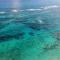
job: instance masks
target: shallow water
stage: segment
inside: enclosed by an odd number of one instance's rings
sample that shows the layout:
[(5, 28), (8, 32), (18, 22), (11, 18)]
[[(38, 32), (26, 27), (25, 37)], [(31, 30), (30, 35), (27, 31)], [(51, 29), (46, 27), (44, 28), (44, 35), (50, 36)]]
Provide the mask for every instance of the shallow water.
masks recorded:
[(28, 10), (30, 11), (23, 10), (18, 12), (18, 11), (13, 12), (9, 11), (7, 11), (4, 13), (0, 13), (0, 60), (50, 60), (48, 59), (53, 60), (59, 60), (60, 58), (60, 53), (59, 55), (60, 51), (60, 13), (59, 15), (60, 11), (57, 10), (59, 9), (49, 9), (47, 10), (42, 10), (42, 11), (40, 10), (36, 11), (38, 10), (30, 10), (32, 11)]

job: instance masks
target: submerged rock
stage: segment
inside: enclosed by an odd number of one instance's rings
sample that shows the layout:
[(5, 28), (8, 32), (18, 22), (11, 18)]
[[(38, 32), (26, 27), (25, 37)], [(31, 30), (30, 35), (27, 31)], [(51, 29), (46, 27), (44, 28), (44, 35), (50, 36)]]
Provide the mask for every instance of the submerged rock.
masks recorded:
[(25, 33), (24, 32), (20, 32), (16, 34), (8, 34), (0, 36), (0, 41), (5, 41), (13, 38), (18, 39), (23, 39)]
[(49, 44), (45, 45), (44, 49), (43, 47), (44, 51), (48, 51), (54, 49), (56, 49), (58, 45), (59, 44), (47, 45)]
[(35, 23), (25, 23), (25, 25), (34, 30), (41, 30), (39, 29), (43, 28), (41, 24)]
[(60, 40), (60, 32), (53, 32), (54, 37), (58, 40)]
[(34, 36), (34, 33), (33, 32), (29, 32), (29, 35)]

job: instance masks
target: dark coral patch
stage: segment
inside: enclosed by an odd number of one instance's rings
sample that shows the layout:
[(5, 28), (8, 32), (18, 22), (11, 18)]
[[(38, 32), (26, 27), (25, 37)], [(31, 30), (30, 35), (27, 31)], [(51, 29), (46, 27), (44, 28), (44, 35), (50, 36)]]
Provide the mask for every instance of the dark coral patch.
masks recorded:
[(33, 32), (29, 32), (29, 35), (34, 36), (34, 33)]
[(36, 23), (24, 23), (25, 25), (32, 29), (36, 30), (40, 30), (40, 24)]
[(0, 41), (4, 41), (3, 40), (5, 41), (12, 38), (19, 39), (23, 39), (24, 33), (25, 32), (19, 32), (19, 33), (12, 35), (14, 34), (8, 34), (0, 36)]

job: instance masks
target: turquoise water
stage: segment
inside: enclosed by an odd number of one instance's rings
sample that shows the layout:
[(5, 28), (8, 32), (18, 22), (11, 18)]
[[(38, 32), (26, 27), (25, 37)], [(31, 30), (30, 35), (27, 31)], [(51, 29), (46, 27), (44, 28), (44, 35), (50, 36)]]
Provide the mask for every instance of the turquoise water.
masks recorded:
[(60, 58), (60, 11), (57, 10), (59, 9), (47, 9), (49, 10), (45, 10), (39, 11), (41, 10), (37, 11), (36, 10), (34, 11), (29, 11), (23, 10), (25, 11), (14, 12), (8, 11), (5, 13), (0, 13), (0, 60), (59, 60)]

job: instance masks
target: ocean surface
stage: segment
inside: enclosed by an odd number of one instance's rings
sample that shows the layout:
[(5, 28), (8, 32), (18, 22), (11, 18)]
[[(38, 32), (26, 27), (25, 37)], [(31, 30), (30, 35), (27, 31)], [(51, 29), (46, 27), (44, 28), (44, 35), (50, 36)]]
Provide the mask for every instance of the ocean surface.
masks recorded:
[(54, 5), (52, 6), (47, 6), (43, 7), (36, 9), (38, 8), (26, 9), (21, 9), (23, 10), (17, 9), (0, 9), (0, 60), (60, 60), (60, 6)]

